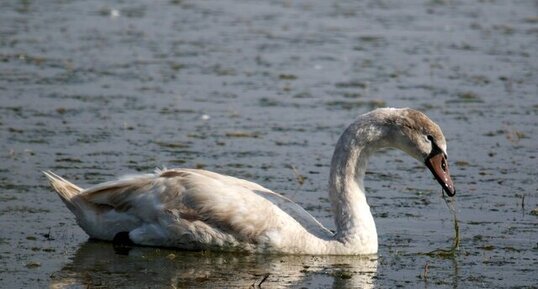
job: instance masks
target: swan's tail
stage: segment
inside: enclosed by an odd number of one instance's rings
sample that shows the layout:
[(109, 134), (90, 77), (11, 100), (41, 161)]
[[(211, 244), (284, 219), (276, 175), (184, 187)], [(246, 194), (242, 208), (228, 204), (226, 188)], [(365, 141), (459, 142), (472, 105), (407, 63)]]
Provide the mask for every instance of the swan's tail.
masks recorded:
[(71, 211), (76, 214), (76, 211), (78, 211), (79, 207), (76, 203), (74, 198), (80, 193), (83, 189), (68, 181), (54, 173), (50, 171), (43, 171), (43, 174), (48, 178), (49, 182), (54, 189), (58, 194), (62, 200)]

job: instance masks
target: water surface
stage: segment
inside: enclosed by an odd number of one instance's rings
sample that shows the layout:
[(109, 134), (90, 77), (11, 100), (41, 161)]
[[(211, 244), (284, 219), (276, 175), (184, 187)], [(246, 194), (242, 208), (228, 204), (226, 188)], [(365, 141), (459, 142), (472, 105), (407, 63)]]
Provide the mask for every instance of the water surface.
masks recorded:
[[(0, 14), (0, 267), (1, 288), (148, 288), (246, 288), (268, 276), (261, 288), (402, 288), (517, 288), (537, 286), (538, 280), (537, 154), (538, 100), (538, 7), (535, 1), (265, 1), (214, 0), (202, 1), (21, 1), (4, 2)], [(441, 125), (448, 140), (450, 166), (458, 192), (456, 201), (461, 231), (461, 247), (454, 258), (438, 258), (416, 254), (450, 246), (453, 235), (452, 216), (441, 198), (441, 190), (424, 167), (399, 151), (382, 151), (372, 159), (365, 183), (379, 233), (380, 251), (377, 256), (362, 258), (233, 255), (142, 248), (116, 253), (110, 244), (89, 241), (57, 196), (50, 189), (40, 171), (48, 168), (84, 187), (126, 174), (151, 171), (156, 167), (199, 167), (255, 181), (297, 201), (329, 228), (334, 228), (326, 193), (330, 157), (339, 134), (358, 115), (379, 106), (406, 106), (420, 109)]]

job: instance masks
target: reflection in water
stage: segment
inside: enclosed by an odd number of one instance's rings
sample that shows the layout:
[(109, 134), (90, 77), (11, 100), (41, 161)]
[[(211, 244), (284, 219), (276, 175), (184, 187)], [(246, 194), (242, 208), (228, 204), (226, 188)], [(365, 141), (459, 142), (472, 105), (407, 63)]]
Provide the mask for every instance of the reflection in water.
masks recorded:
[(451, 258), (453, 271), (452, 278), (452, 287), (453, 289), (457, 289), (458, 288), (458, 284), (460, 279), (459, 275), (459, 271), (458, 262), (456, 258)]
[(70, 263), (64, 266), (62, 270), (52, 274), (50, 288), (183, 288), (195, 286), (197, 288), (251, 288), (258, 284), (269, 274), (268, 278), (263, 283), (261, 288), (283, 288), (300, 286), (310, 288), (372, 288), (377, 269), (377, 256), (360, 257), (346, 256), (290, 256), (246, 255), (225, 253), (177, 251), (159, 248), (139, 247), (132, 248), (127, 254), (118, 254), (110, 243), (89, 241), (81, 246)]
[[(460, 277), (459, 274), (459, 268), (458, 261), (457, 257), (453, 256), (447, 259), (451, 264), (452, 271), (449, 278), (447, 280), (444, 285), (448, 288), (457, 289), (459, 286)], [(439, 287), (440, 283), (438, 275), (431, 280), (430, 281), (429, 272), (429, 263), (426, 264), (423, 271), (420, 276), (424, 283), (424, 289), (435, 288)], [(435, 283), (430, 284), (432, 280)], [(440, 258), (445, 258), (444, 256)]]

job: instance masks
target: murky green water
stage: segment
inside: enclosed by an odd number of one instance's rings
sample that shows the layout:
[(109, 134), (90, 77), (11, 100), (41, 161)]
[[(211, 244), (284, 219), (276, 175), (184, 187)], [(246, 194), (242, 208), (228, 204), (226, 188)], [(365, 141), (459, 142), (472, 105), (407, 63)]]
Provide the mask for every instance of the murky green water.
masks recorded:
[[(264, 280), (261, 288), (396, 288), (524, 288), (538, 285), (538, 164), (538, 4), (534, 1), (253, 1), (224, 0), (192, 1), (20, 1), (1, 3), (0, 26), (0, 288), (247, 288)], [(454, 258), (438, 258), (417, 254), (450, 246), (454, 234), (451, 214), (441, 198), (441, 190), (422, 165), (397, 151), (382, 151), (372, 161), (366, 184), (379, 233), (380, 251), (377, 257), (363, 258), (234, 255), (141, 248), (116, 253), (109, 243), (90, 242), (56, 195), (49, 188), (40, 171), (48, 168), (85, 187), (125, 174), (151, 171), (156, 167), (199, 167), (252, 180), (296, 200), (327, 226), (333, 228), (326, 192), (330, 156), (339, 133), (359, 114), (384, 105), (413, 107), (425, 112), (442, 126), (448, 140), (451, 171), (459, 193), (456, 200), (461, 232), (461, 247)]]

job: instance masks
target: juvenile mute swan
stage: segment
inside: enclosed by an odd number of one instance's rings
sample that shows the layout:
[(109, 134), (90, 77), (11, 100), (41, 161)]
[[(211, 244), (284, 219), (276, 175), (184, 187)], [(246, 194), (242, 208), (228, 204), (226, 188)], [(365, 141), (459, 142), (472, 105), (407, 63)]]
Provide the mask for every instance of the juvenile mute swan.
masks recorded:
[(44, 172), (62, 200), (75, 215), (77, 222), (91, 238), (111, 241), (119, 239), (141, 245), (172, 247), (189, 250), (241, 251), (263, 253), (305, 254), (320, 255), (355, 255), (377, 253), (378, 247), (376, 227), (366, 199), (363, 181), (369, 156), (380, 148), (393, 147), (400, 149), (426, 165), (449, 196), (456, 194), (448, 169), (445, 138), (437, 125), (421, 112), (410, 109), (381, 108), (362, 115), (346, 129), (337, 142), (332, 159), (329, 183), (329, 194), (336, 225), (336, 233), (331, 232), (301, 207), (287, 198), (252, 182), (203, 170), (191, 169), (168, 169), (149, 174), (128, 177), (83, 189), (51, 172)]

